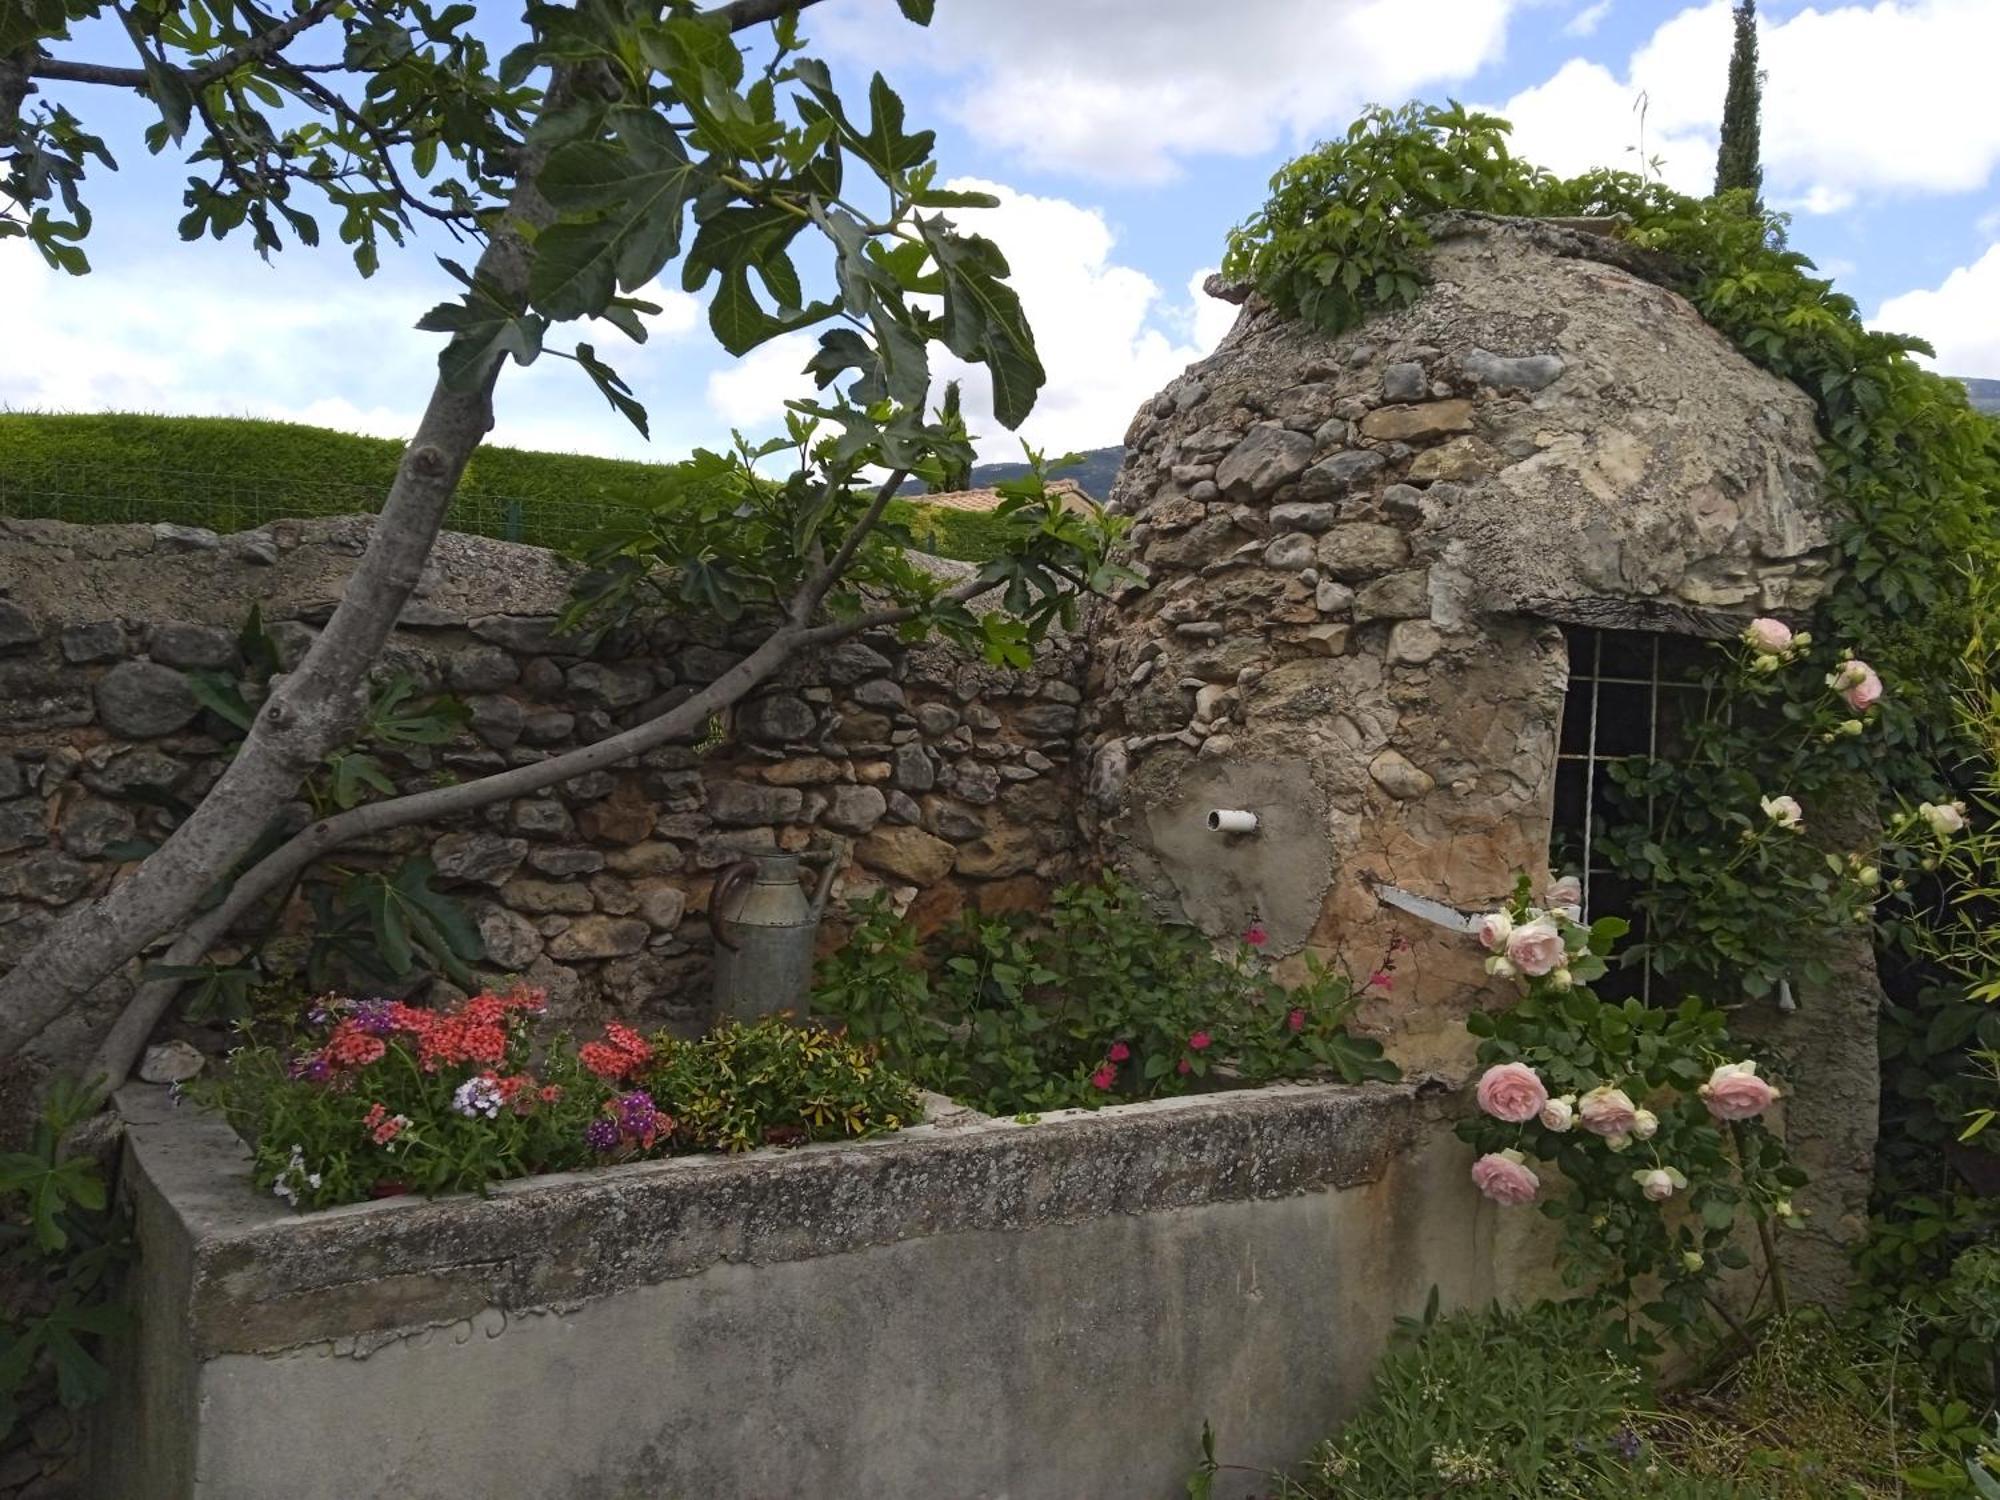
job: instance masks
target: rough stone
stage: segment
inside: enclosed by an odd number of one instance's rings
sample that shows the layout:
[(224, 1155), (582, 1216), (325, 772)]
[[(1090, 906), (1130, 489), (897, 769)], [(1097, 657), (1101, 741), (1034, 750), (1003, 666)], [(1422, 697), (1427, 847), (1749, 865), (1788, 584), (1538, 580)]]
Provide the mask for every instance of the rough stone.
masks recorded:
[(607, 859), (603, 851), (577, 846), (540, 846), (531, 848), (527, 861), (528, 866), (540, 875), (560, 879), (592, 874), (606, 867)]
[(1315, 502), (1344, 494), (1357, 487), (1386, 466), (1387, 461), (1382, 454), (1370, 449), (1358, 449), (1339, 453), (1309, 468), (1300, 480), (1299, 491), (1302, 501)]
[(1383, 369), (1382, 392), (1386, 401), (1393, 402), (1406, 402), (1421, 401), (1428, 395), (1429, 381), (1422, 364), (1414, 362), (1400, 362), (1388, 365)]
[(1421, 665), (1430, 661), (1442, 647), (1442, 637), (1436, 627), (1426, 620), (1410, 619), (1400, 621), (1391, 628), (1387, 651), (1388, 659), (1393, 663), (1409, 665)]
[(1265, 567), (1281, 570), (1296, 571), (1309, 567), (1314, 561), (1314, 538), (1303, 530), (1284, 534), (1273, 540), (1265, 549), (1263, 560)]
[(706, 782), (706, 808), (709, 816), (717, 823), (732, 826), (749, 826), (788, 822), (798, 817), (803, 805), (803, 795), (797, 788), (786, 788), (730, 779), (715, 779)]
[(1380, 441), (1422, 442), (1473, 430), (1473, 405), (1468, 399), (1456, 398), (1414, 405), (1381, 407), (1369, 412), (1361, 421), (1361, 432), (1364, 437)]
[(651, 671), (644, 666), (583, 662), (571, 667), (566, 674), (566, 681), (570, 689), (585, 701), (599, 703), (614, 711), (634, 706), (646, 700), (654, 691), (656, 681)]
[(577, 823), (584, 836), (596, 842), (624, 845), (636, 845), (652, 836), (658, 822), (658, 811), (636, 786), (627, 781), (609, 795), (593, 802), (578, 814)]
[(510, 824), (514, 832), (545, 837), (566, 837), (574, 831), (574, 822), (567, 808), (553, 797), (536, 797), (516, 800), (510, 809)]
[(645, 882), (636, 892), (639, 916), (656, 932), (672, 932), (678, 928), (686, 912), (687, 898), (685, 891), (673, 884), (659, 880)]
[(167, 666), (182, 669), (215, 670), (230, 666), (239, 658), (235, 633), (217, 626), (177, 622), (157, 625), (150, 634), (147, 650), (152, 660)]
[(740, 733), (750, 741), (772, 744), (807, 739), (817, 727), (817, 716), (811, 705), (791, 694), (779, 693), (741, 703), (736, 710), (736, 724)]
[(521, 669), (512, 654), (493, 646), (481, 646), (449, 654), (444, 660), (445, 680), (454, 691), (484, 693), (497, 692), (514, 684), (521, 677)]
[(501, 888), (501, 897), (505, 904), (516, 911), (538, 915), (555, 914), (582, 915), (594, 912), (596, 903), (587, 885), (566, 881), (549, 881), (515, 877)]
[(527, 855), (527, 840), (477, 832), (454, 832), (442, 836), (432, 845), (431, 856), (440, 878), (446, 880), (499, 886), (511, 879)]
[(17, 604), (0, 598), (0, 653), (22, 650), (39, 644), (41, 636), (40, 628), (31, 615)]
[(1408, 540), (1398, 528), (1374, 522), (1349, 522), (1333, 527), (1318, 540), (1317, 555), (1321, 568), (1334, 579), (1347, 583), (1357, 583), (1400, 568), (1407, 562), (1410, 554)]
[(1399, 800), (1410, 800), (1427, 795), (1436, 785), (1434, 779), (1394, 749), (1384, 749), (1369, 762), (1369, 774), (1389, 795)]
[(927, 792), (936, 784), (937, 774), (936, 765), (931, 756), (921, 745), (913, 742), (896, 748), (892, 757), (892, 785), (907, 792)]
[(138, 1076), (145, 1082), (155, 1084), (174, 1084), (193, 1078), (202, 1071), (206, 1061), (204, 1055), (186, 1041), (175, 1040), (148, 1047), (138, 1069)]
[(532, 923), (506, 907), (495, 905), (486, 908), (479, 915), (477, 924), (486, 952), (486, 961), (510, 973), (522, 973), (543, 953), (544, 941)]
[(961, 717), (956, 710), (947, 705), (934, 703), (919, 704), (914, 711), (919, 727), (925, 735), (936, 737), (946, 734), (957, 727)]
[(0, 803), (0, 854), (44, 844), (48, 841), (48, 814), (43, 804), (37, 799)]
[(116, 619), (65, 626), (60, 633), (60, 650), (65, 661), (77, 665), (92, 664), (120, 659), (127, 651), (126, 631)]
[(17, 900), (27, 900), (49, 905), (66, 905), (87, 893), (92, 885), (91, 867), (68, 855), (52, 850), (44, 850), (30, 855), (19, 862), (0, 867), (0, 897)]
[(582, 917), (548, 942), (547, 951), (551, 958), (561, 961), (616, 958), (638, 953), (644, 948), (652, 930), (644, 920), (597, 914)]
[(1039, 840), (1033, 830), (1011, 827), (994, 830), (957, 848), (954, 867), (960, 875), (974, 879), (999, 879), (1028, 872), (1033, 869), (1040, 856)]
[(824, 785), (845, 779), (844, 763), (826, 757), (806, 756), (778, 761), (764, 768), (762, 775), (765, 780), (775, 785), (788, 786)]
[(856, 844), (854, 853), (860, 863), (893, 879), (921, 887), (933, 885), (950, 874), (956, 852), (952, 844), (915, 827), (887, 825), (878, 828)]
[(1039, 738), (1064, 738), (1075, 732), (1078, 721), (1077, 709), (1064, 703), (1039, 703), (1024, 706), (1015, 713), (1014, 722), (1022, 733)]
[(61, 827), (62, 846), (71, 853), (86, 859), (104, 858), (111, 846), (133, 839), (137, 825), (132, 811), (115, 803), (95, 798), (84, 798), (73, 804), (64, 815)]
[(1311, 436), (1276, 423), (1255, 423), (1216, 468), (1215, 482), (1224, 496), (1240, 500), (1261, 499), (1297, 476), (1311, 460), (1313, 446)]
[(1379, 619), (1398, 619), (1419, 618), (1429, 615), (1430, 606), (1428, 569), (1408, 569), (1375, 579), (1358, 589), (1353, 606), (1354, 619), (1360, 622)]
[(826, 649), (818, 656), (816, 676), (837, 687), (850, 686), (869, 678), (880, 677), (890, 672), (893, 664), (880, 652), (860, 641), (848, 640)]
[(1336, 524), (1340, 516), (1340, 507), (1332, 503), (1294, 501), (1275, 504), (1268, 513), (1272, 530), (1279, 532), (1305, 532), (1316, 536)]
[(0, 754), (0, 801), (20, 796), (25, 789), (26, 783), (19, 761), (10, 755)]
[(1330, 579), (1322, 579), (1315, 586), (1315, 608), (1322, 615), (1338, 615), (1346, 612), (1351, 608), (1354, 598), (1354, 589)]
[(866, 708), (894, 711), (904, 709), (907, 705), (905, 690), (898, 684), (886, 679), (874, 679), (857, 684), (852, 691), (853, 701)]
[(106, 728), (125, 738), (153, 738), (181, 730), (195, 718), (200, 708), (182, 675), (168, 667), (149, 662), (126, 662), (110, 669), (95, 685), (96, 712)]
[(605, 852), (605, 866), (618, 874), (636, 877), (668, 874), (681, 869), (685, 862), (685, 855), (678, 845), (662, 840), (651, 840)]
[(848, 833), (865, 834), (881, 821), (887, 810), (887, 799), (879, 788), (867, 785), (842, 785), (833, 790), (830, 803), (822, 821), (834, 829)]
[(1466, 375), (1482, 384), (1499, 389), (1538, 391), (1551, 384), (1564, 372), (1567, 364), (1559, 354), (1545, 353), (1516, 357), (1503, 357), (1476, 346), (1461, 358), (1460, 366)]

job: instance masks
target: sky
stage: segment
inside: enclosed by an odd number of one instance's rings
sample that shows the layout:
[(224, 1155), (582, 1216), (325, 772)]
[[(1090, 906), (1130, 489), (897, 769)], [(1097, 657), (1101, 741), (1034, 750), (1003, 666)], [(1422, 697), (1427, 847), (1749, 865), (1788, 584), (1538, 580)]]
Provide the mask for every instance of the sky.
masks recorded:
[[(1137, 405), (1220, 339), (1235, 311), (1200, 294), (1230, 229), (1260, 204), (1271, 172), (1375, 103), (1455, 98), (1511, 118), (1517, 153), (1563, 173), (1655, 159), (1666, 182), (1697, 194), (1710, 188), (1730, 40), (1728, 0), (1065, 0), (940, 0), (928, 31), (900, 20), (893, 0), (822, 0), (803, 27), (850, 96), (880, 67), (905, 98), (911, 125), (936, 128), (941, 177), (997, 195), (1000, 208), (955, 215), (1002, 245), (1036, 333), (1050, 383), (1019, 435), (992, 422), (976, 371), (966, 385), (982, 458), (1018, 458), (1022, 439), (1055, 451), (1118, 443)], [(434, 374), (437, 340), (412, 325), (455, 289), (432, 257), (450, 245), (420, 237), (364, 282), (337, 245), (259, 260), (245, 238), (183, 245), (174, 233), (184, 172), (137, 141), (150, 113), (135, 99), (51, 86), (108, 139), (125, 170), (93, 180), (92, 275), (73, 279), (48, 270), (18, 240), (0, 241), (0, 296), (8, 310), (0, 356), (0, 407), (17, 410), (120, 410), (273, 417), (404, 439), (414, 427)], [(1760, 8), (1766, 201), (1794, 215), (1789, 240), (1854, 297), (1872, 324), (1931, 339), (1946, 373), (2000, 378), (2000, 114), (1992, 101), (2000, 0), (1890, 0), (1845, 4), (1766, 0)], [(808, 394), (809, 335), (788, 335), (734, 361), (715, 347), (696, 299), (664, 289), (646, 346), (597, 340), (653, 413), (650, 443), (610, 410), (573, 365), (552, 359), (502, 376), (493, 442), (660, 461), (779, 428), (785, 399)], [(95, 59), (104, 37), (92, 34), (61, 53)]]

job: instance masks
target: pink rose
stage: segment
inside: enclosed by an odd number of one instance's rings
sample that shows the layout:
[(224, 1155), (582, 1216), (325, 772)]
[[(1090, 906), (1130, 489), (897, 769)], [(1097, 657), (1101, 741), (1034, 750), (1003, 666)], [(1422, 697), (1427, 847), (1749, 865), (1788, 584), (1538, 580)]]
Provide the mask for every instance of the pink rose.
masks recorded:
[(1107, 1051), (1107, 1059), (1113, 1063), (1121, 1063), (1129, 1059), (1132, 1053), (1127, 1043), (1121, 1041), (1115, 1041)]
[(1675, 1192), (1687, 1188), (1687, 1179), (1679, 1170), (1671, 1167), (1657, 1167), (1650, 1169), (1643, 1169), (1632, 1174), (1641, 1187), (1643, 1195), (1651, 1202), (1663, 1202), (1671, 1198)]
[(1877, 702), (1883, 694), (1883, 686), (1878, 676), (1868, 664), (1857, 659), (1849, 659), (1841, 664), (1826, 680), (1857, 713), (1865, 711)]
[(1789, 627), (1779, 620), (1766, 617), (1760, 617), (1752, 621), (1743, 632), (1743, 640), (1756, 651), (1768, 654), (1779, 654), (1790, 648), (1793, 643), (1793, 633)]
[(1092, 1074), (1090, 1081), (1094, 1087), (1100, 1090), (1109, 1090), (1115, 1085), (1117, 1076), (1115, 1067), (1107, 1062)]
[(1204, 1030), (1198, 1030), (1189, 1037), (1188, 1046), (1191, 1050), (1200, 1051), (1205, 1050), (1211, 1046), (1212, 1039), (1209, 1033)]
[(1540, 1115), (1540, 1123), (1553, 1133), (1568, 1133), (1575, 1125), (1575, 1103), (1574, 1096), (1553, 1097), (1544, 1106)]
[(1506, 956), (1518, 970), (1531, 976), (1544, 976), (1561, 965), (1566, 956), (1563, 938), (1553, 922), (1539, 918), (1514, 928), (1506, 941)]
[(1632, 1100), (1623, 1090), (1607, 1085), (1601, 1085), (1583, 1095), (1578, 1105), (1577, 1114), (1585, 1130), (1603, 1137), (1630, 1136), (1636, 1122), (1637, 1112)]
[(1492, 1117), (1511, 1123), (1522, 1123), (1535, 1118), (1549, 1101), (1547, 1089), (1534, 1070), (1519, 1061), (1490, 1066), (1480, 1078), (1476, 1090), (1478, 1107)]
[(1753, 1060), (1719, 1066), (1712, 1072), (1710, 1080), (1698, 1090), (1711, 1115), (1719, 1121), (1743, 1121), (1759, 1116), (1779, 1095), (1778, 1090), (1756, 1074), (1757, 1065)]
[(1505, 912), (1492, 912), (1479, 917), (1475, 930), (1479, 941), (1489, 952), (1498, 952), (1503, 948), (1513, 930), (1512, 918)]
[(1501, 1205), (1516, 1206), (1534, 1202), (1539, 1188), (1539, 1180), (1519, 1152), (1508, 1150), (1482, 1156), (1473, 1164), (1472, 1175), (1474, 1183), (1487, 1198)]
[(1554, 880), (1548, 888), (1546, 900), (1551, 908), (1580, 908), (1583, 900), (1582, 882), (1578, 876), (1570, 875)]

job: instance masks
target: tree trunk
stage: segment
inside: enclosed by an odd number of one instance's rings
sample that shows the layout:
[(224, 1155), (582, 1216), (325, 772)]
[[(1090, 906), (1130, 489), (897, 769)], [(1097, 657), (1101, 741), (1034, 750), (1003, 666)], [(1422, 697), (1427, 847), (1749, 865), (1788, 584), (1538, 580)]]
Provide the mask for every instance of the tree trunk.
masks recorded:
[[(334, 614), (299, 666), (276, 683), (239, 751), (210, 792), (161, 847), (110, 892), (59, 920), (0, 982), (0, 1057), (10, 1056), (70, 1006), (189, 915), (206, 892), (231, 869), (324, 757), (349, 737), (362, 711), (365, 678), (415, 586), (466, 464), (492, 424), (492, 392), (500, 369), (497, 356), (475, 388), (455, 390), (438, 380), (373, 530), (370, 542)], [(544, 228), (554, 217), (532, 183), (539, 158), (523, 161), (522, 177), (478, 264), (477, 274), (510, 300), (525, 296), (528, 261), (518, 227)]]

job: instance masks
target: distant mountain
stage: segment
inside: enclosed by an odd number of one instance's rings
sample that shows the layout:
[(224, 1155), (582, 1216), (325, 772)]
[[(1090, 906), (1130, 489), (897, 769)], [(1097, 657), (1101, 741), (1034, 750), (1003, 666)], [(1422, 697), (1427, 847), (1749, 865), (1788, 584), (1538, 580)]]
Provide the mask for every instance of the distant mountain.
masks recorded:
[(2000, 380), (1959, 377), (1962, 384), (1967, 388), (1971, 404), (1978, 410), (2000, 414)]
[[(1072, 479), (1093, 499), (1102, 502), (1108, 499), (1111, 486), (1124, 455), (1123, 446), (1111, 446), (1082, 452), (1082, 463), (1053, 471), (1049, 477)], [(1027, 465), (1019, 462), (996, 462), (977, 465), (971, 471), (973, 488), (987, 488), (1003, 480), (1018, 478), (1027, 472)], [(921, 486), (913, 482), (905, 485), (901, 493), (912, 498), (921, 492)]]

